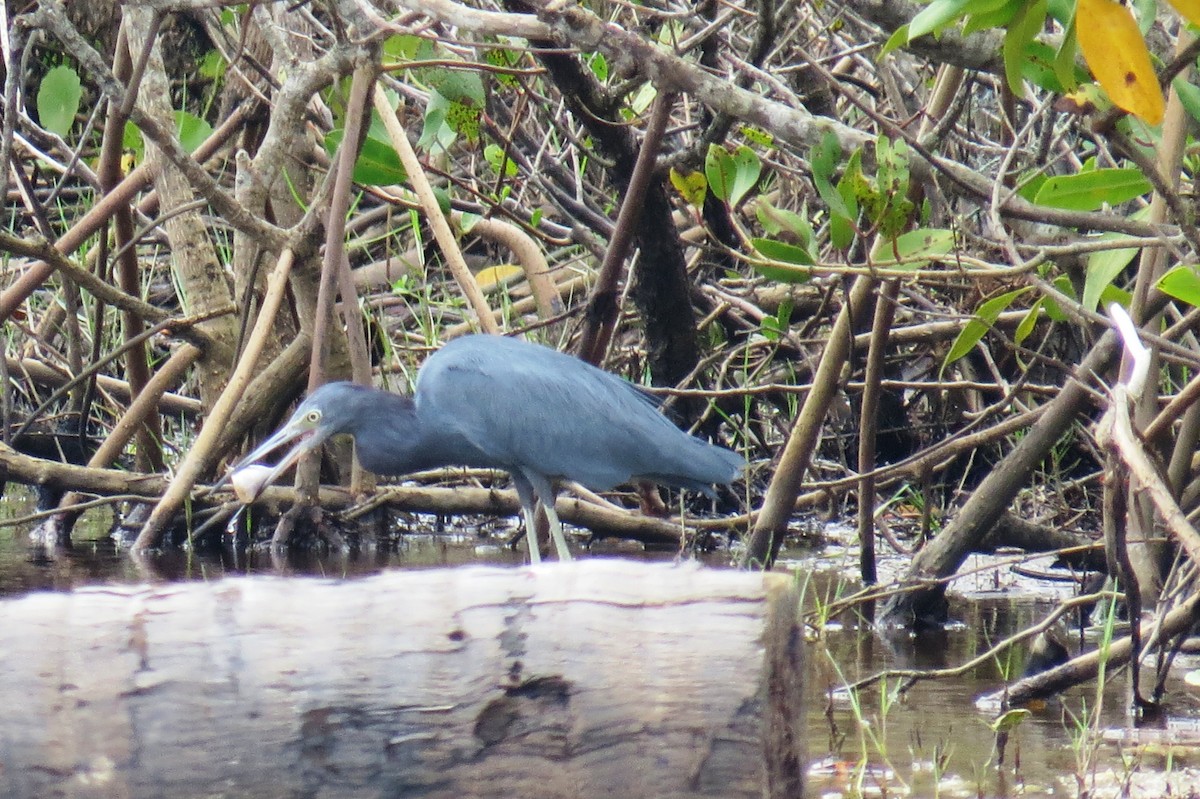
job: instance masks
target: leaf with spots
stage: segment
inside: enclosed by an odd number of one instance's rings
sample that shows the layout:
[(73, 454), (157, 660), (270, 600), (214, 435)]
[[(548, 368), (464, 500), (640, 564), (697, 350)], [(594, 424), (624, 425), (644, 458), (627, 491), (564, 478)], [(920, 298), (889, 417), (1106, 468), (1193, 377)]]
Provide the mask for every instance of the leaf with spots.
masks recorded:
[(1165, 103), (1143, 37), (1131, 12), (1124, 6), (1112, 0), (1077, 0), (1076, 29), (1080, 47), (1092, 73), (1116, 105), (1151, 125), (1158, 125), (1163, 119)]
[(672, 185), (688, 204), (697, 209), (701, 208), (707, 192), (708, 183), (704, 174), (700, 172), (681, 172), (672, 167), (669, 173), (669, 178)]
[(939, 260), (953, 250), (955, 240), (954, 231), (947, 229), (922, 228), (899, 234), (891, 239), (881, 239), (871, 256), (874, 262), (886, 262), (877, 264), (890, 269), (903, 270), (914, 270), (927, 267), (931, 262)]

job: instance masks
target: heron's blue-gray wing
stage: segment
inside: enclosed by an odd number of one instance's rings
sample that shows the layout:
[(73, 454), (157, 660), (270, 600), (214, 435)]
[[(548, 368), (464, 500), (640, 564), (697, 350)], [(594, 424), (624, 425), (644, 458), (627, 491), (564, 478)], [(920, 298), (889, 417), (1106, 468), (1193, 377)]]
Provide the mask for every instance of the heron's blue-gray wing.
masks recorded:
[(599, 491), (641, 476), (671, 485), (699, 488), (736, 479), (744, 463), (740, 456), (683, 433), (659, 412), (654, 401), (631, 384), (568, 355), (514, 339), (486, 336), (469, 336), (451, 342), (427, 361), (417, 380), (418, 413), (424, 418), (452, 428), (489, 457), (511, 469), (532, 470), (547, 477), (572, 479)]

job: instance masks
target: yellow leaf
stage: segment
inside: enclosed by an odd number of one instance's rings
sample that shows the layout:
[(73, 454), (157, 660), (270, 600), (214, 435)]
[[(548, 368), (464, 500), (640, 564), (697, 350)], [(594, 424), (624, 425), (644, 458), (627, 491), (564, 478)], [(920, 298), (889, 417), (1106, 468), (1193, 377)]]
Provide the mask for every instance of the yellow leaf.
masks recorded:
[(1115, 105), (1137, 116), (1150, 125), (1160, 124), (1164, 114), (1164, 100), (1142, 36), (1130, 11), (1122, 5), (1112, 0), (1077, 0), (1076, 22), (1079, 45), (1096, 80), (1105, 90)]
[(524, 274), (524, 270), (520, 267), (512, 264), (504, 264), (485, 268), (475, 274), (475, 279), (480, 288), (487, 288), (495, 284), (504, 283), (513, 278)]
[(699, 209), (704, 201), (707, 185), (707, 181), (703, 173), (699, 172), (682, 173), (671, 167), (669, 174), (670, 181), (686, 202)]
[(1170, 0), (1171, 4), (1181, 16), (1193, 24), (1200, 25), (1200, 0)]

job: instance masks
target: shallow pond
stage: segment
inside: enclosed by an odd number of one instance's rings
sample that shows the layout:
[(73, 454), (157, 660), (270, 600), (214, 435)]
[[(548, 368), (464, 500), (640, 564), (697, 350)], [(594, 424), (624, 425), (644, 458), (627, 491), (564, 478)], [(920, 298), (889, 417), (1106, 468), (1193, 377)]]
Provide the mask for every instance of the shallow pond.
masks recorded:
[[(964, 674), (921, 681), (899, 700), (873, 686), (852, 699), (844, 690), (845, 685), (884, 669), (950, 669), (1045, 616), (1062, 592), (1061, 584), (1038, 585), (1013, 578), (1007, 561), (978, 559), (976, 573), (961, 586), (970, 594), (954, 596), (955, 625), (930, 634), (884, 633), (855, 623), (851, 616), (830, 620), (807, 651), (809, 796), (1005, 797), (1010, 796), (1187, 796), (1200, 785), (1198, 749), (1160, 746), (1119, 746), (1109, 741), (1127, 726), (1127, 673), (1120, 673), (1099, 696), (1093, 687), (1080, 688), (1036, 711), (1012, 732), (999, 765), (995, 734), (988, 725), (996, 709), (982, 707), (977, 699), (1002, 688), (1004, 671), (1019, 672), (1019, 656), (1010, 664), (990, 662)], [(443, 567), (474, 563), (520, 564), (522, 554), (471, 535), (424, 535), (406, 537), (401, 545), (363, 549), (353, 554), (234, 552), (201, 555), (182, 551), (133, 559), (103, 537), (108, 524), (102, 515), (79, 527), (74, 545), (52, 553), (29, 546), (26, 526), (0, 526), (0, 599), (39, 590), (67, 590), (78, 585), (216, 579), (234, 573), (354, 578), (387, 569)], [(834, 544), (786, 553), (781, 567), (803, 572), (813, 609), (853, 591), (854, 549)], [(1195, 692), (1181, 677), (1199, 664), (1180, 658), (1169, 685), (1170, 723), (1177, 729), (1200, 717)], [(605, 550), (606, 554), (671, 560), (674, 552), (642, 553), (618, 543)], [(10, 497), (0, 504), (0, 518), (28, 512), (28, 502)], [(710, 566), (726, 567), (732, 555), (722, 551), (706, 557)]]

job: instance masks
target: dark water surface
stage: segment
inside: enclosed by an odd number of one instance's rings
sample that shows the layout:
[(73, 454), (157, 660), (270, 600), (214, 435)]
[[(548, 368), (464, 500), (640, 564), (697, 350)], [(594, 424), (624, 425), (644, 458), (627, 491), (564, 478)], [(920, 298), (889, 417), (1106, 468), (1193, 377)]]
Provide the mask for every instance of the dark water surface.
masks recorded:
[[(988, 662), (964, 674), (920, 682), (902, 699), (887, 700), (888, 692), (870, 687), (854, 700), (843, 690), (845, 685), (884, 669), (949, 669), (966, 662), (1004, 638), (1044, 617), (1065, 589), (1051, 584), (1035, 586), (1012, 577), (1008, 562), (978, 560), (979, 572), (960, 586), (968, 595), (955, 597), (956, 625), (933, 634), (881, 633), (844, 618), (829, 620), (807, 651), (809, 783), (809, 796), (1013, 797), (1183, 796), (1200, 788), (1200, 760), (1195, 749), (1116, 745), (1106, 741), (1127, 727), (1127, 673), (1118, 674), (1099, 695), (1093, 686), (1076, 690), (1027, 718), (1010, 737), (1003, 765), (998, 765), (994, 734), (988, 725), (996, 709), (979, 705), (978, 698), (1003, 688), (1005, 671), (1020, 673), (1021, 655), (1007, 663)], [(282, 556), (265, 552), (200, 554), (175, 552), (134, 559), (107, 540), (108, 517), (99, 512), (79, 526), (74, 544), (51, 553), (30, 546), (27, 525), (0, 527), (0, 599), (43, 590), (64, 591), (82, 585), (216, 579), (233, 574), (309, 575), (352, 578), (390, 569), (444, 567), (473, 563), (520, 564), (524, 554), (469, 535), (405, 537), (403, 545), (364, 549), (354, 554), (294, 553)], [(809, 608), (817, 608), (852, 591), (856, 554), (852, 548), (831, 546), (819, 551), (792, 551), (784, 565), (807, 575)], [(1200, 663), (1180, 660), (1169, 685), (1169, 723), (1186, 726), (1200, 716), (1196, 691), (1180, 678)], [(30, 512), (29, 500), (10, 496), (0, 502), (0, 519)], [(638, 553), (628, 546), (614, 546), (624, 556), (671, 560), (675, 553)], [(709, 556), (709, 566), (728, 565), (732, 555), (724, 551)]]

